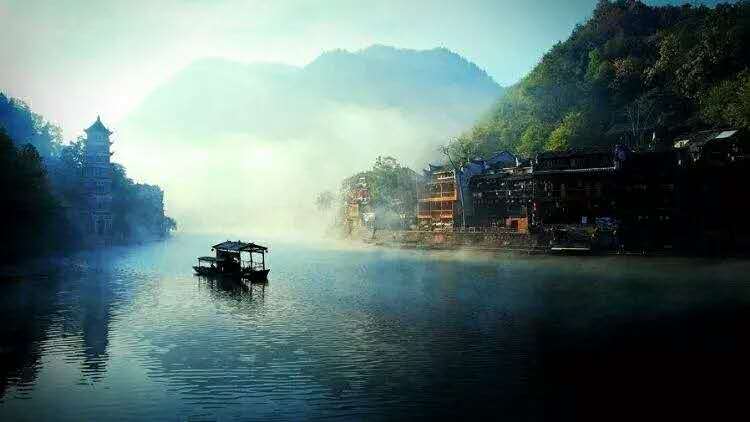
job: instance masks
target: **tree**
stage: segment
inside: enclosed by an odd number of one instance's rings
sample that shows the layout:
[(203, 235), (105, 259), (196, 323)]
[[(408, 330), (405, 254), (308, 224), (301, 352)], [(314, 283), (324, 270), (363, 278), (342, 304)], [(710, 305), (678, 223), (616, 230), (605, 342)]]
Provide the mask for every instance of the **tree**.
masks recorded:
[(703, 120), (712, 125), (717, 126), (725, 125), (750, 129), (750, 70), (744, 70), (733, 77), (717, 84), (711, 88), (704, 94), (700, 97), (701, 113)]
[(550, 131), (540, 122), (536, 121), (528, 125), (527, 129), (524, 132), (521, 137), (520, 144), (517, 149), (518, 153), (523, 156), (530, 157), (544, 149), (546, 141), (550, 135)]
[(574, 145), (575, 145), (575, 140), (580, 136), (584, 126), (584, 118), (582, 112), (572, 112), (567, 114), (561, 123), (551, 132), (549, 137), (545, 146), (546, 150), (558, 151), (567, 149)]
[(629, 135), (637, 147), (643, 146), (646, 141), (646, 135), (656, 127), (660, 123), (660, 119), (658, 115), (657, 103), (654, 97), (650, 92), (640, 96), (625, 107), (625, 115), (627, 119)]
[(45, 121), (40, 115), (33, 113), (28, 105), (22, 101), (14, 98), (9, 98), (0, 92), (0, 126), (18, 147), (28, 143), (33, 145), (42, 158), (46, 159), (50, 157), (62, 141), (62, 137), (60, 128)]
[(316, 206), (319, 211), (326, 211), (330, 209), (335, 199), (335, 195), (331, 191), (327, 190), (326, 191), (319, 193), (316, 198), (315, 201)]
[(446, 145), (440, 147), (440, 151), (446, 158), (447, 163), (454, 169), (458, 169), (465, 165), (472, 159), (478, 156), (480, 151), (480, 143), (475, 141), (471, 138), (464, 136), (460, 136), (453, 139)]
[(0, 245), (0, 261), (4, 262), (28, 255), (32, 250), (36, 254), (48, 252), (59, 248), (62, 243), (66, 225), (58, 202), (51, 193), (44, 164), (40, 155), (33, 145), (26, 144), (16, 148), (11, 138), (0, 128), (0, 195), (3, 199), (2, 215), (4, 221), (13, 222), (6, 225), (2, 245)]

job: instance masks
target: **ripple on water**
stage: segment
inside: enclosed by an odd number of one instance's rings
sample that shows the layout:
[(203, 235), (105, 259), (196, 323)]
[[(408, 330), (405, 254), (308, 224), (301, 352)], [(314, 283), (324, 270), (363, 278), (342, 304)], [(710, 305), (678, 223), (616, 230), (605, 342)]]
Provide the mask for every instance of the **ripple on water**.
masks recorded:
[[(175, 240), (174, 250), (155, 245), (117, 251), (110, 255), (80, 258), (87, 263), (83, 271), (54, 279), (2, 287), (2, 301), (10, 317), (3, 330), (0, 416), (25, 416), (35, 419), (101, 420), (105, 418), (202, 419), (292, 419), (338, 417), (346, 419), (460, 415), (482, 409), (502, 410), (503, 415), (537, 419), (559, 403), (544, 397), (566, 397), (567, 361), (558, 357), (590, 353), (607, 358), (606, 349), (597, 349), (602, 338), (624, 342), (617, 335), (625, 323), (641, 315), (649, 321), (664, 320), (720, 305), (737, 310), (750, 304), (745, 263), (735, 263), (735, 272), (724, 269), (707, 283), (716, 268), (711, 265), (683, 270), (674, 261), (663, 262), (673, 275), (666, 277), (655, 262), (631, 261), (619, 272), (611, 270), (618, 262), (491, 258), (484, 255), (459, 261), (449, 254), (395, 253), (378, 250), (319, 250), (289, 246), (271, 254), (272, 280), (263, 285), (201, 279), (190, 274), (191, 257), (199, 254), (208, 242), (189, 239)], [(722, 333), (735, 341), (745, 335), (730, 325)]]

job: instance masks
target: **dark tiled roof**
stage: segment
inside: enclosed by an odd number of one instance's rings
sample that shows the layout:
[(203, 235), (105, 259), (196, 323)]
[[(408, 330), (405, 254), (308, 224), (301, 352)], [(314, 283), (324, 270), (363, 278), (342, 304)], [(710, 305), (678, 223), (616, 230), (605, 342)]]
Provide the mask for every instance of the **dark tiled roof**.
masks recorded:
[(537, 154), (537, 159), (564, 158), (576, 156), (592, 155), (613, 153), (613, 147), (607, 146), (593, 146), (595, 147), (581, 148), (572, 148), (560, 151), (551, 151), (541, 152)]
[(230, 241), (228, 240), (219, 244), (212, 246), (212, 249), (230, 252), (251, 251), (267, 251), (267, 247), (262, 246), (251, 242), (246, 243), (241, 241)]
[(433, 172), (444, 171), (449, 171), (451, 170), (448, 165), (444, 164), (439, 164), (435, 165), (431, 163), (429, 165), (429, 171)]
[(736, 129), (728, 129), (726, 130), (709, 130), (691, 133), (686, 135), (681, 136), (675, 139), (675, 147), (679, 148), (682, 147), (696, 147), (701, 146), (713, 140), (725, 140), (730, 138), (734, 138), (739, 131)]
[(113, 134), (110, 130), (105, 127), (101, 121), (100, 116), (97, 116), (97, 120), (88, 128), (84, 131), (89, 132), (100, 132), (102, 131), (107, 133), (108, 134)]

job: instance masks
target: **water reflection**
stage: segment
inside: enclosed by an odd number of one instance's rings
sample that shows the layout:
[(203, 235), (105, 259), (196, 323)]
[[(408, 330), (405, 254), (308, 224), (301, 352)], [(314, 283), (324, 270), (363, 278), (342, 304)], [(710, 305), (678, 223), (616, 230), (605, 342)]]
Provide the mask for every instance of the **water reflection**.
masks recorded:
[[(57, 310), (58, 306), (55, 295), (45, 291), (40, 292), (37, 288), (38, 283), (33, 284), (20, 281), (8, 281), (3, 287), (3, 294), (0, 298), (3, 314), (3, 322), (0, 326), (0, 381), (0, 399), (4, 398), (9, 387), (16, 387), (21, 395), (28, 391), (35, 381), (40, 365), (41, 355), (40, 344), (46, 340), (51, 325), (51, 314)], [(53, 290), (58, 282), (51, 281)]]
[(88, 384), (95, 383), (106, 375), (108, 358), (109, 331), (113, 315), (118, 307), (125, 303), (117, 292), (118, 277), (122, 277), (112, 265), (113, 256), (104, 254), (81, 254), (73, 267), (61, 270), (50, 277), (20, 280), (4, 285), (0, 307), (3, 311), (3, 323), (0, 327), (0, 399), (4, 399), (10, 388), (14, 388), (18, 397), (31, 395), (44, 356), (62, 356), (65, 362), (76, 362), (81, 370), (79, 383)]
[[(381, 419), (465, 417), (487, 411), (511, 420), (614, 419), (623, 414), (637, 419), (646, 406), (668, 408), (671, 415), (686, 415), (724, 400), (737, 400), (743, 390), (730, 391), (725, 381), (746, 379), (750, 369), (744, 358), (750, 353), (750, 285), (744, 282), (748, 263), (700, 264), (686, 261), (531, 258), (507, 259), (493, 255), (458, 258), (450, 254), (278, 249), (274, 257), (275, 276), (268, 285), (192, 276), (191, 262), (210, 242), (156, 244), (106, 255), (81, 257), (77, 270), (49, 278), (0, 285), (0, 302), (4, 322), (0, 327), (0, 420), (31, 419), (103, 420), (115, 415), (125, 419), (305, 419), (315, 417), (338, 417), (346, 419)], [(690, 405), (679, 408), (679, 397), (689, 398)]]
[(257, 300), (261, 302), (265, 299), (265, 291), (268, 281), (254, 281), (254, 282), (228, 277), (210, 277), (195, 275), (195, 279), (200, 280), (201, 285), (206, 287), (214, 299), (229, 298), (234, 299), (253, 300)]
[(79, 282), (80, 289), (77, 293), (80, 310), (80, 330), (83, 343), (83, 352), (82, 373), (92, 382), (98, 381), (105, 375), (108, 358), (109, 332), (115, 305), (122, 305), (116, 299), (112, 281), (113, 273), (100, 271), (85, 277)]

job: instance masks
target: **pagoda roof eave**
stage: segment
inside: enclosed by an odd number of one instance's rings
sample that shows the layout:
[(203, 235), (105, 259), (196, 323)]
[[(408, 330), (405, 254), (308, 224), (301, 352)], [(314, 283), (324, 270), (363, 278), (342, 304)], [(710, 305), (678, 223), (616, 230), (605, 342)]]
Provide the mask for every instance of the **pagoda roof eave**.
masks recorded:
[(97, 116), (97, 120), (88, 128), (84, 130), (87, 134), (90, 132), (104, 132), (108, 134), (110, 136), (113, 132), (108, 129), (101, 121), (100, 116)]

